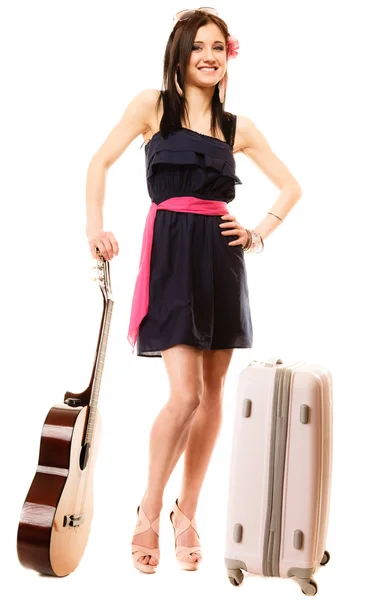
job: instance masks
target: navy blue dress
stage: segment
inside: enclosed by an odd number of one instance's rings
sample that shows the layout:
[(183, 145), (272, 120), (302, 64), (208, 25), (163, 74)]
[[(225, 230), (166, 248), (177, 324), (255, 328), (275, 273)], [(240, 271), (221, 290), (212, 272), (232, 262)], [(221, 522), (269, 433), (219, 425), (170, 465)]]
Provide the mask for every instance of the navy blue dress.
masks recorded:
[[(150, 268), (149, 301), (148, 313), (141, 322), (137, 339), (137, 356), (161, 357), (161, 351), (178, 344), (185, 344), (201, 349), (251, 348), (253, 343), (253, 333), (244, 252), (241, 245), (229, 246), (227, 242), (239, 239), (237, 235), (223, 236), (219, 224), (226, 222), (219, 216), (159, 210), (155, 219)], [(165, 140), (160, 131), (155, 133), (145, 146), (147, 185), (150, 198), (158, 204), (171, 197), (178, 196), (193, 196), (203, 199), (231, 202), (235, 196), (235, 185), (242, 183), (235, 173), (235, 160), (232, 152), (234, 140), (236, 118), (233, 114), (231, 143), (184, 128), (171, 132)]]

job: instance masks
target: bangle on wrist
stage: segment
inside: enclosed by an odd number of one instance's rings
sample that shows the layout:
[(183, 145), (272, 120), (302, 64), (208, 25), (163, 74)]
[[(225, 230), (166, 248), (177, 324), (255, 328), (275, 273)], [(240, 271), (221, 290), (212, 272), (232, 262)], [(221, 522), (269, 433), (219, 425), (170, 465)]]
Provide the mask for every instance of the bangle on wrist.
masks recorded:
[[(252, 230), (246, 229), (248, 235), (248, 239), (244, 246), (243, 245), (243, 250), (248, 253), (251, 252), (261, 253), (264, 249), (264, 242), (262, 237), (260, 233), (259, 233), (254, 229)], [(271, 212), (267, 213), (271, 215), (283, 222), (283, 220), (278, 216)], [(257, 249), (260, 248), (260, 250)]]
[[(261, 253), (264, 248), (264, 244), (263, 239), (260, 233), (256, 232), (256, 230), (247, 230), (248, 236), (248, 241), (243, 248), (245, 252), (249, 253), (252, 252)], [(258, 250), (259, 247), (262, 250)]]

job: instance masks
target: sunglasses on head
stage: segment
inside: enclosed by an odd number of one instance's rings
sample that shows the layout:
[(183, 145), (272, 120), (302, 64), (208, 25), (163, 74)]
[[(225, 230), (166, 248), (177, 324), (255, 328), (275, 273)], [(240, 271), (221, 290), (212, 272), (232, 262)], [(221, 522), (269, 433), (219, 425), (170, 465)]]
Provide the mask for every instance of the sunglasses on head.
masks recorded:
[(188, 19), (197, 11), (199, 11), (218, 16), (218, 11), (215, 9), (211, 7), (199, 7), (201, 8), (193, 9), (187, 9), (177, 12), (176, 14), (173, 18), (173, 26), (178, 21), (183, 21)]

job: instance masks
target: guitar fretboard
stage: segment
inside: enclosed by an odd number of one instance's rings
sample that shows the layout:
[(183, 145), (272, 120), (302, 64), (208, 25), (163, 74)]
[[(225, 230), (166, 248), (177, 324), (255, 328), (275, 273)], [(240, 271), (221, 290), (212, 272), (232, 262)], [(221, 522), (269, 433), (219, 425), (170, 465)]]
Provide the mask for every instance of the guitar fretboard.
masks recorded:
[(85, 443), (91, 444), (93, 438), (98, 401), (102, 375), (104, 366), (106, 350), (108, 339), (113, 307), (113, 300), (109, 299), (108, 298), (102, 326), (102, 332), (96, 358), (96, 366), (90, 401), (90, 406), (87, 426), (85, 438)]

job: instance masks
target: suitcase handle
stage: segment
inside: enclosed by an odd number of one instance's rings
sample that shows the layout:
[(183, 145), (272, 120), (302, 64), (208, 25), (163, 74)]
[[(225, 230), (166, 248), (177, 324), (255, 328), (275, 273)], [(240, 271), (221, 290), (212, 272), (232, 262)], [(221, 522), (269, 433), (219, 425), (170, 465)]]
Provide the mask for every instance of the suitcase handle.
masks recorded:
[[(269, 360), (263, 363), (265, 367), (274, 367), (278, 364), (283, 364), (283, 363), (282, 359), (281, 359), (276, 356), (273, 356), (269, 358)], [(257, 363), (260, 361), (254, 360), (250, 362), (249, 365), (250, 366), (255, 363)]]
[(283, 361), (277, 356), (273, 356), (269, 358), (269, 360), (264, 363), (264, 366), (267, 367), (274, 367), (278, 364), (283, 364)]

